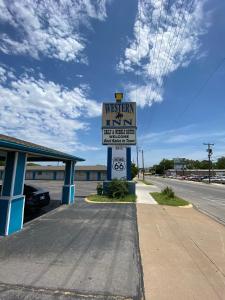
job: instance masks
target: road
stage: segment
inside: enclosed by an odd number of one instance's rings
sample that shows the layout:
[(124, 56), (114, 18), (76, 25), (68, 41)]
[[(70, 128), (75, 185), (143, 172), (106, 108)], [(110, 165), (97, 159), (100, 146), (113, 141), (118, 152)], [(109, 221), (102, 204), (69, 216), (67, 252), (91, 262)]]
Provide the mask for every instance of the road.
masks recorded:
[(202, 183), (194, 182), (184, 181), (173, 179), (157, 177), (150, 176), (145, 179), (150, 181), (161, 189), (167, 186), (172, 187), (175, 192), (177, 196), (179, 196), (192, 203), (196, 206), (202, 211), (207, 213), (207, 214), (221, 222), (225, 225), (225, 185), (216, 185), (212, 184), (210, 185)]

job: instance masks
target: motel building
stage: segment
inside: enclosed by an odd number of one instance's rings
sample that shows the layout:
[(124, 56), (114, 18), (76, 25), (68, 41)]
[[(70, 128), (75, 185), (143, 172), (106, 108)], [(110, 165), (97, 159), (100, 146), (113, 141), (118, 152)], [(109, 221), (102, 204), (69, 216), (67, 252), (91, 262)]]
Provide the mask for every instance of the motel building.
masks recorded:
[[(26, 168), (26, 172), (25, 179), (28, 180), (64, 180), (65, 174), (65, 167), (63, 166), (29, 166), (29, 164)], [(91, 166), (75, 166), (75, 172), (74, 177), (75, 181), (102, 181), (106, 180), (107, 174), (106, 166), (102, 165), (95, 165)], [(0, 180), (2, 180), (4, 175), (4, 166), (0, 166)]]

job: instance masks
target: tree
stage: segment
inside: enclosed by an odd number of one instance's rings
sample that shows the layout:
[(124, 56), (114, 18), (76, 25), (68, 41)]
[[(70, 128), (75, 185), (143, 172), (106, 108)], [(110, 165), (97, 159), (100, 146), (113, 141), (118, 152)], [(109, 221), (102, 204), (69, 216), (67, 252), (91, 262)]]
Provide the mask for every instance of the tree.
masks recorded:
[(158, 165), (154, 165), (153, 168), (154, 169), (156, 174), (162, 174), (160, 175), (164, 174), (165, 171), (169, 169), (173, 169), (174, 166), (173, 161), (174, 160), (164, 159), (163, 160), (162, 159)]
[(137, 166), (133, 163), (131, 165), (131, 179), (132, 179), (138, 174), (138, 170)]
[(202, 160), (200, 163), (200, 169), (208, 169), (209, 168), (209, 164), (208, 160)]
[(223, 156), (217, 160), (216, 167), (218, 169), (225, 169), (225, 157)]

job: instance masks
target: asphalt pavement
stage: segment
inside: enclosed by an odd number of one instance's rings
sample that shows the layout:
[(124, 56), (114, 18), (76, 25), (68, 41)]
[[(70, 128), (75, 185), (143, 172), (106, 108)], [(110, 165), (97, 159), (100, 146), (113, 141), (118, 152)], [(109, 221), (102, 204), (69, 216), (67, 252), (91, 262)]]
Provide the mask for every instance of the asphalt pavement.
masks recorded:
[[(11, 236), (0, 239), (0, 300), (36, 299), (40, 300), (65, 299), (100, 299), (115, 300), (142, 299), (143, 288), (142, 283), (142, 276), (139, 252), (136, 213), (136, 204), (90, 204), (85, 202), (83, 198), (76, 197), (74, 206), (61, 206), (36, 219), (25, 224), (23, 230)], [(32, 182), (40, 186), (47, 185), (53, 198), (58, 199), (61, 191), (61, 182)], [(96, 183), (83, 182), (77, 190), (77, 195), (84, 195), (95, 191)]]
[(204, 183), (195, 182), (166, 178), (151, 176), (146, 176), (146, 180), (148, 180), (154, 184), (161, 189), (167, 186), (172, 187), (176, 194), (186, 200), (187, 200), (196, 206), (200, 211), (204, 212), (225, 225), (225, 185), (206, 184)]

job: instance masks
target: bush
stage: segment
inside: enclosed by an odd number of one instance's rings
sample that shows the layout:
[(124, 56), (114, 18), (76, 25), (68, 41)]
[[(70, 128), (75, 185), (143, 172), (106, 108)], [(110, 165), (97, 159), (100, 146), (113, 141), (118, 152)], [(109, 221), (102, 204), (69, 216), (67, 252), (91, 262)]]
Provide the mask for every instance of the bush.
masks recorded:
[(123, 198), (127, 195), (129, 194), (128, 187), (128, 183), (126, 181), (115, 179), (114, 179), (109, 183), (107, 191), (107, 196), (111, 198)]
[(171, 188), (167, 186), (167, 187), (162, 190), (162, 194), (163, 194), (169, 198), (174, 198), (175, 196), (175, 194), (173, 190), (171, 189), (173, 188)]
[(135, 176), (136, 178), (137, 173), (138, 175), (138, 170), (137, 166), (133, 163), (131, 165), (131, 178), (132, 180)]
[(103, 193), (103, 188), (102, 184), (98, 183), (97, 186), (96, 191), (97, 189), (97, 195), (102, 195)]

